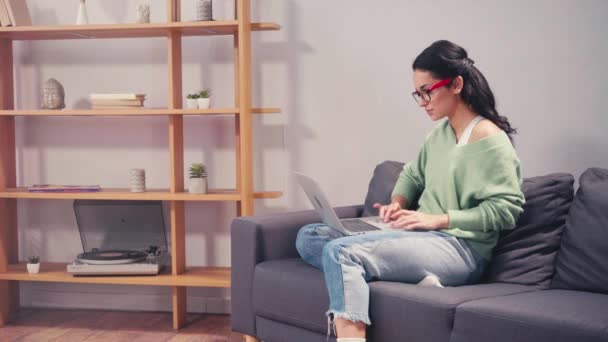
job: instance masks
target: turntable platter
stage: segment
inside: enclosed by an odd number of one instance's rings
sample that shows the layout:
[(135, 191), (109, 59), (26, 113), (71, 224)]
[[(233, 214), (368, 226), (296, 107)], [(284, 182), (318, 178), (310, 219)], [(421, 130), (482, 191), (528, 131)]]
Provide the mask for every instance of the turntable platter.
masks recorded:
[(147, 259), (147, 254), (143, 252), (137, 251), (111, 250), (105, 251), (95, 251), (82, 253), (77, 256), (77, 260), (83, 263), (96, 265), (102, 265), (125, 264), (133, 263)]

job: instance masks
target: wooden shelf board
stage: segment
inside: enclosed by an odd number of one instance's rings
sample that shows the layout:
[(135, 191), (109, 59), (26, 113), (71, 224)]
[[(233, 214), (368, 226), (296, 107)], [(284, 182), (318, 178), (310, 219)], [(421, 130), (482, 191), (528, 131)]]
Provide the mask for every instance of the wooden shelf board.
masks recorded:
[[(186, 192), (171, 193), (166, 189), (148, 189), (143, 193), (134, 193), (129, 191), (129, 189), (115, 188), (107, 188), (97, 192), (86, 192), (78, 193), (74, 192), (56, 193), (46, 193), (30, 192), (25, 188), (9, 188), (0, 192), (0, 198), (35, 199), (85, 199), (128, 200), (162, 200), (169, 201), (173, 200), (180, 201), (238, 201), (241, 199), (240, 195), (236, 190), (230, 189), (210, 189), (208, 194), (203, 194), (199, 195)], [(254, 198), (277, 198), (282, 196), (282, 192), (266, 191), (268, 192), (254, 192)]]
[[(145, 116), (168, 115), (232, 115), (230, 114), (238, 115), (240, 112), (239, 108), (227, 108), (197, 109), (178, 109), (156, 108), (143, 108), (139, 109), (118, 109), (96, 110), (87, 109), (79, 110), (70, 109), (68, 110), (0, 110), (0, 116)], [(251, 113), (258, 114), (266, 114), (279, 113), (282, 111), (278, 108), (253, 108)]]
[(269, 199), (280, 198), (283, 194), (282, 192), (276, 191), (268, 191), (264, 192), (255, 192), (254, 194), (254, 198), (261, 199)]
[[(238, 31), (238, 21), (209, 21), (141, 24), (110, 24), (76, 25), (30, 26), (4, 27), (0, 28), (0, 39), (25, 40), (49, 40), (127, 38), (156, 37), (167, 37), (170, 32), (179, 31), (185, 36), (228, 35), (232, 35)], [(281, 26), (274, 23), (251, 23), (251, 31), (264, 31), (279, 30)]]
[(53, 282), (76, 283), (102, 284), (142, 285), (165, 286), (211, 287), (226, 288), (230, 288), (230, 268), (220, 267), (187, 267), (185, 273), (178, 275), (172, 275), (170, 268), (165, 269), (160, 275), (153, 276), (74, 276), (66, 272), (67, 263), (41, 263), (40, 273), (36, 274), (28, 274), (25, 263), (9, 264), (7, 272), (0, 272), (0, 280), (32, 281), (39, 282)]

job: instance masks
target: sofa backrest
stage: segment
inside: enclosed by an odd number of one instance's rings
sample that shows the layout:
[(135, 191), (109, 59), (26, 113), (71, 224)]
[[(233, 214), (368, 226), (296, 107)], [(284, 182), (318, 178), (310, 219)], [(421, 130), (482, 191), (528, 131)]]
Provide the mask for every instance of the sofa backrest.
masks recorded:
[(561, 235), (563, 230), (568, 212), (573, 200), (574, 194), (573, 184), (575, 179), (571, 174), (563, 173), (555, 173), (542, 176), (525, 178), (522, 185), (522, 189), (525, 199), (524, 209), (518, 220), (515, 229), (502, 231), (497, 245), (494, 249), (492, 259), (482, 278), (481, 282), (500, 282), (536, 286), (543, 288), (548, 288), (554, 273), (554, 261), (560, 246)]
[(373, 208), (374, 203), (386, 204), (390, 203), (392, 191), (401, 171), (404, 167), (404, 163), (393, 161), (384, 161), (376, 166), (368, 187), (368, 191), (365, 199), (362, 217), (375, 216), (379, 214), (378, 209)]
[[(574, 196), (573, 184), (574, 180), (572, 175), (565, 173), (554, 173), (544, 176), (525, 178), (522, 187), (526, 201), (523, 212), (519, 219), (515, 229), (503, 232), (494, 251), (493, 259), (481, 281), (488, 282), (501, 282), (549, 287), (553, 275), (555, 257), (560, 245), (560, 239), (570, 205)], [(390, 196), (404, 164), (396, 161), (385, 161), (376, 166), (368, 190), (364, 205), (363, 216), (369, 216), (378, 215), (378, 210), (372, 207), (374, 203), (386, 204), (390, 202)], [(412, 203), (413, 210), (418, 209), (418, 203)]]
[(608, 293), (608, 169), (594, 168), (589, 168), (580, 176), (578, 189), (568, 216), (560, 250), (557, 257), (555, 275), (551, 287), (556, 288)]
[(363, 207), (363, 216), (374, 216), (378, 215), (378, 209), (374, 208), (374, 203), (387, 204), (391, 202), (391, 194), (403, 167), (404, 163), (388, 160), (376, 165), (372, 178), (369, 182), (367, 193)]

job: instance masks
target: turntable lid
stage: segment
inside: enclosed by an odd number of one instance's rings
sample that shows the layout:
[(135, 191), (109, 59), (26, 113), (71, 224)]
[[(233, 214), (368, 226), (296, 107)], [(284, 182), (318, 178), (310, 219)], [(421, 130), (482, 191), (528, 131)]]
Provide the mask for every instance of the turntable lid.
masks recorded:
[(102, 250), (132, 250), (145, 251), (152, 245), (157, 246), (159, 251), (168, 252), (162, 205), (162, 201), (126, 201), (104, 200), (74, 200), (74, 209), (84, 251), (89, 252), (95, 248)]

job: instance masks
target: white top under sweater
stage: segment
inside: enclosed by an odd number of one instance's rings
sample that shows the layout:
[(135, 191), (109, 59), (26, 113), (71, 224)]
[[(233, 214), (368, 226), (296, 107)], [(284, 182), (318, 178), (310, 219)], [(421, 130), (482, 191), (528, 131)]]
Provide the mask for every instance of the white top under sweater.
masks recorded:
[(473, 129), (476, 124), (484, 118), (485, 117), (477, 115), (472, 121), (471, 121), (465, 129), (460, 139), (457, 144), (459, 146), (465, 145), (467, 144), (470, 137)]

